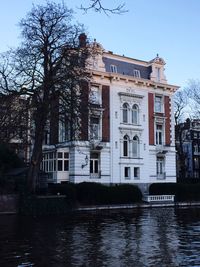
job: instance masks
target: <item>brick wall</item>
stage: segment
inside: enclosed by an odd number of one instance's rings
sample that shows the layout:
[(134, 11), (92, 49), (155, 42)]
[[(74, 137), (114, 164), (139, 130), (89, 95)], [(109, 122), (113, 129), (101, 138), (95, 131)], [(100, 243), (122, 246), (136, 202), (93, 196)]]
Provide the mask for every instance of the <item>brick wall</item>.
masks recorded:
[(111, 141), (110, 140), (110, 90), (109, 86), (102, 86), (102, 106), (104, 110), (103, 112), (102, 125), (102, 141), (107, 142)]
[(149, 145), (154, 145), (154, 95), (153, 93), (149, 93), (148, 96), (148, 104), (149, 120)]
[(81, 106), (81, 140), (88, 140), (88, 119), (89, 115), (88, 108), (89, 88), (89, 86), (87, 82), (83, 82), (81, 86), (82, 87), (81, 94), (82, 94), (81, 99), (82, 99)]
[(164, 98), (165, 114), (166, 119), (165, 122), (165, 141), (166, 145), (170, 145), (171, 141), (170, 140), (170, 134), (171, 126), (170, 115), (171, 107), (170, 100), (169, 96), (165, 96)]

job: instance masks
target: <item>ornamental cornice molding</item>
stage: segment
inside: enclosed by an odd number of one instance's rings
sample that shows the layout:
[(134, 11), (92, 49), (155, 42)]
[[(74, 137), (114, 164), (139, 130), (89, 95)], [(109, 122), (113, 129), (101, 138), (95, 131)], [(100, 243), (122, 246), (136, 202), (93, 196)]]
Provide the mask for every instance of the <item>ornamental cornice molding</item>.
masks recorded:
[(133, 83), (137, 85), (138, 86), (143, 86), (147, 88), (160, 89), (161, 89), (164, 91), (169, 91), (172, 93), (176, 92), (180, 87), (178, 86), (173, 85), (169, 84), (165, 84), (152, 81), (148, 79), (137, 78), (132, 76), (123, 75), (118, 73), (104, 72), (92, 70), (90, 73), (93, 78), (93, 79), (98, 78), (99, 78), (102, 80), (106, 79), (105, 80), (109, 81), (109, 83), (117, 83), (121, 82), (128, 83)]

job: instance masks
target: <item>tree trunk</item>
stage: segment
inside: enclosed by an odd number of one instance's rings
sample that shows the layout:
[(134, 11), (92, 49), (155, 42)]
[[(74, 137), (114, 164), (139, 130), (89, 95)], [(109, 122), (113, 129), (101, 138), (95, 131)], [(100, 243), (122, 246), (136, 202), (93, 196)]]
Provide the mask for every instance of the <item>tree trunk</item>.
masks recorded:
[(41, 110), (36, 112), (37, 113), (37, 117), (35, 121), (35, 134), (33, 150), (30, 164), (29, 168), (28, 177), (28, 188), (31, 193), (35, 193), (36, 188), (39, 177), (40, 164), (42, 159), (42, 148), (44, 136), (44, 130), (45, 128), (47, 115), (43, 107), (41, 112)]

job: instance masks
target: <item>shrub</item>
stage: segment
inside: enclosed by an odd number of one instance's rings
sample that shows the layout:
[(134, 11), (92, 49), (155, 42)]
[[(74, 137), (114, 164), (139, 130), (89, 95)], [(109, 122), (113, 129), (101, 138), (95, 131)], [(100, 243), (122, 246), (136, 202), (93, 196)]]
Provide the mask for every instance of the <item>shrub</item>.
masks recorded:
[(124, 185), (107, 186), (97, 183), (90, 183), (84, 182), (76, 185), (78, 201), (82, 204), (90, 205), (91, 204), (125, 204), (137, 202), (141, 201), (142, 197), (142, 194), (138, 187), (137, 187), (133, 185), (129, 185), (123, 184)]
[(82, 204), (88, 205), (103, 204), (107, 204), (109, 200), (109, 187), (106, 186), (99, 183), (88, 182), (85, 182), (77, 184), (76, 183), (77, 200)]

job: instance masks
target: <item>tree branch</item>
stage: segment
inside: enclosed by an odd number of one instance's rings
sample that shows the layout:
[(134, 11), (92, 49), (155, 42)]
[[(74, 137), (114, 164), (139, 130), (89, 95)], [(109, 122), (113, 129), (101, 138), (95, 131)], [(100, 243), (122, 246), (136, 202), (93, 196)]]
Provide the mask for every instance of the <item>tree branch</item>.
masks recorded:
[(129, 11), (126, 9), (125, 8), (125, 3), (123, 3), (113, 8), (108, 8), (103, 5), (101, 0), (90, 0), (90, 5), (86, 7), (82, 5), (81, 5), (80, 9), (84, 11), (86, 13), (90, 10), (95, 10), (93, 11), (97, 12), (101, 13), (102, 12), (106, 14), (107, 15), (112, 14), (116, 14), (120, 15), (125, 13)]

